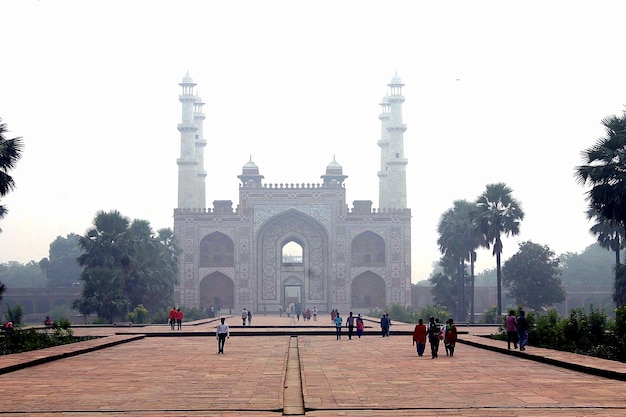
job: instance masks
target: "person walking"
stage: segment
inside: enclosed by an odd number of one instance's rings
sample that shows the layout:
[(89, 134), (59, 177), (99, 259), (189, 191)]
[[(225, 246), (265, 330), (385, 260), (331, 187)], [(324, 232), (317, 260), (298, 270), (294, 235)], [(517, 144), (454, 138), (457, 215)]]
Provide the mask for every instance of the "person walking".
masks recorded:
[(381, 315), (380, 324), (381, 329), (382, 337), (387, 337), (388, 335), (388, 326), (389, 328), (388, 318), (386, 314)]
[(454, 323), (452, 318), (449, 319), (446, 325), (446, 330), (444, 338), (444, 343), (446, 347), (446, 352), (452, 357), (454, 354), (455, 346), (457, 339), (457, 329)]
[(356, 321), (357, 334), (358, 338), (361, 338), (362, 334), (363, 336), (364, 324), (361, 314), (358, 314), (358, 318), (357, 316)]
[(248, 310), (247, 316), (248, 322), (248, 326), (251, 326), (252, 320), (252, 315), (251, 310)]
[(181, 311), (179, 307), (176, 313), (176, 318), (177, 326), (178, 330), (181, 330), (182, 326), (183, 316), (184, 316), (182, 311)]
[(174, 307), (170, 310), (169, 314), (168, 321), (170, 325), (171, 329), (171, 330), (175, 330), (175, 326), (177, 317), (177, 313), (175, 308)]
[(508, 350), (511, 350), (511, 343), (513, 343), (516, 350), (518, 348), (517, 341), (517, 320), (515, 316), (515, 310), (510, 310), (508, 315), (505, 320), (505, 324), (507, 335), (507, 344)]
[(427, 326), (424, 324), (423, 319), (420, 318), (417, 325), (415, 327), (412, 337), (413, 343), (416, 347), (416, 349), (418, 356), (423, 356), (426, 344)]
[(343, 320), (338, 311), (336, 311), (335, 314), (334, 322), (336, 329), (336, 334), (337, 340), (341, 339), (341, 334), (342, 324)]
[(429, 323), (427, 331), (427, 334), (431, 349), (432, 360), (438, 357), (438, 351), (441, 333), (441, 330), (439, 324), (435, 322), (435, 318), (431, 316), (429, 319)]
[(526, 346), (528, 342), (528, 321), (525, 315), (525, 311), (521, 309), (519, 317), (517, 317), (517, 328), (519, 347), (520, 351), (524, 351)]
[(216, 334), (216, 338), (218, 341), (218, 354), (224, 354), (224, 347), (226, 339), (229, 339), (229, 326), (225, 322), (225, 318), (221, 318), (221, 323), (217, 327)]
[(248, 317), (248, 313), (246, 308), (244, 306), (244, 308), (241, 314), (242, 324), (245, 328), (246, 324), (246, 321)]
[(318, 312), (317, 307), (313, 307), (313, 320), (316, 321), (317, 321), (317, 316)]
[(349, 315), (346, 321), (346, 325), (348, 329), (348, 332), (349, 340), (351, 340), (353, 335), (355, 318), (353, 315), (353, 312), (349, 312)]

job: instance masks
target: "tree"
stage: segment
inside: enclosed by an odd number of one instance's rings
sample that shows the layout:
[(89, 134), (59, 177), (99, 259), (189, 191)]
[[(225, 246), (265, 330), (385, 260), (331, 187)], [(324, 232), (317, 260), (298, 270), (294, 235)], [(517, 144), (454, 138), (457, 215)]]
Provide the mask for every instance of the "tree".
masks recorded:
[(471, 301), (472, 307), (472, 320), (473, 318), (473, 293), (474, 265), (476, 258), (475, 250), (481, 245), (482, 240), (475, 221), (476, 215), (476, 206), (465, 200), (458, 200), (453, 202), (453, 207), (445, 212), (441, 217), (438, 227), (439, 237), (437, 241), (441, 253), (446, 257), (450, 257), (456, 261), (457, 307), (455, 311), (456, 320), (465, 320), (466, 315), (465, 288), (465, 262), (470, 262), (470, 286), (472, 293)]
[[(8, 139), (4, 136), (9, 132), (6, 125), (0, 117), (0, 197), (3, 197), (15, 188), (15, 183), (13, 179), (9, 174), (9, 170), (15, 168), (17, 161), (21, 158), (23, 147), (22, 137), (17, 137), (12, 139)], [(0, 205), (0, 219), (4, 218), (8, 212), (8, 210), (4, 205)]]
[(611, 250), (615, 253), (615, 262), (616, 268), (620, 263), (620, 250), (624, 248), (624, 233), (625, 231), (623, 225), (614, 222), (615, 221), (604, 218), (601, 213), (590, 207), (587, 212), (587, 218), (596, 222), (590, 229), (590, 231), (597, 239), (598, 244), (604, 249)]
[(529, 241), (520, 243), (518, 252), (505, 262), (503, 268), (503, 283), (510, 289), (507, 295), (515, 299), (517, 304), (529, 307), (536, 311), (544, 307), (548, 307), (565, 300), (565, 292), (562, 286), (560, 265), (559, 260), (548, 246), (542, 245)]
[(85, 268), (80, 279), (85, 283), (81, 300), (77, 300), (75, 304), (83, 314), (97, 313), (108, 320), (123, 319), (130, 309), (143, 305), (151, 312), (171, 305), (178, 267), (178, 256), (180, 252), (171, 229), (161, 229), (155, 234), (146, 220), (130, 220), (115, 210), (110, 212), (99, 211), (93, 221), (94, 227), (88, 230), (85, 235), (79, 238), (80, 245), (84, 252), (78, 259), (78, 263)]
[(500, 317), (502, 313), (502, 303), (501, 288), (502, 284), (501, 255), (503, 249), (502, 236), (518, 235), (520, 230), (520, 223), (525, 216), (520, 204), (516, 199), (512, 197), (512, 190), (503, 183), (488, 184), (485, 191), (478, 198), (476, 203), (478, 210), (478, 214), (477, 221), (481, 232), (485, 239), (485, 246), (488, 250), (493, 245), (493, 253), (496, 257), (497, 291), (497, 313)]
[[(625, 227), (626, 221), (626, 112), (621, 117), (613, 115), (602, 120), (605, 130), (606, 136), (598, 139), (594, 145), (582, 152), (583, 164), (576, 168), (575, 176), (579, 184), (592, 187), (586, 192), (586, 199), (589, 204), (590, 209), (597, 213), (604, 219), (616, 227)], [(619, 264), (615, 272), (615, 288), (613, 298), (617, 305), (623, 305), (626, 301), (622, 294), (626, 294), (626, 288), (619, 288), (620, 285), (624, 285), (624, 280), (618, 277)]]
[(458, 271), (458, 266), (457, 259), (446, 256), (442, 256), (439, 262), (441, 269), (441, 271), (432, 274), (429, 280), (433, 286), (431, 290), (432, 295), (436, 304), (444, 306), (448, 309), (456, 310), (458, 305), (458, 295), (456, 290), (458, 287), (457, 283)]
[(11, 261), (0, 265), (0, 282), (4, 283), (9, 288), (41, 288), (45, 287), (45, 277), (35, 261), (30, 261), (25, 264), (15, 261)]
[(607, 289), (612, 288), (615, 282), (614, 275), (614, 268), (611, 263), (614, 258), (611, 254), (601, 247), (599, 243), (594, 243), (583, 250), (580, 254), (576, 253), (566, 253), (560, 256), (562, 268), (562, 279), (565, 286), (570, 287), (591, 287)]
[(49, 251), (49, 258), (44, 258), (40, 260), (39, 264), (47, 279), (47, 287), (70, 287), (80, 279), (80, 275), (83, 269), (79, 264), (77, 260), (83, 253), (80, 246), (80, 236), (71, 232), (64, 238), (59, 236), (50, 244)]

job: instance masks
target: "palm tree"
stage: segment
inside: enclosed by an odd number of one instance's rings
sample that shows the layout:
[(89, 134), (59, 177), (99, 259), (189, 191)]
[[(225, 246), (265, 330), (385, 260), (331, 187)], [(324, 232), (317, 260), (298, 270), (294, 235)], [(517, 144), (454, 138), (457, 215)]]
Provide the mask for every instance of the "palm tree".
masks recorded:
[(601, 214), (591, 207), (587, 212), (587, 216), (589, 220), (594, 220), (596, 223), (590, 228), (590, 232), (597, 238), (597, 242), (601, 247), (615, 252), (616, 268), (620, 263), (620, 250), (624, 249), (625, 231), (623, 225), (618, 224), (611, 220), (603, 218)]
[[(14, 169), (17, 162), (21, 158), (23, 147), (22, 137), (17, 137), (12, 139), (8, 139), (4, 136), (8, 131), (6, 124), (2, 123), (2, 119), (0, 117), (0, 197), (4, 196), (15, 188), (15, 183), (12, 177), (8, 174), (9, 170)], [(8, 212), (8, 210), (4, 205), (0, 205), (0, 219), (4, 218)]]
[[(79, 243), (84, 252), (78, 259), (78, 263), (85, 268), (81, 276), (84, 283), (82, 299), (76, 302), (82, 313), (97, 312), (105, 312), (107, 318), (123, 316), (123, 309), (136, 307), (141, 304), (153, 311), (171, 305), (178, 268), (178, 256), (180, 252), (172, 229), (161, 229), (155, 235), (148, 221), (135, 219), (131, 221), (114, 210), (109, 212), (99, 211), (93, 221), (94, 227), (88, 230), (85, 235), (79, 238)], [(109, 311), (102, 308), (102, 303), (114, 303), (116, 307)]]
[(503, 249), (502, 236), (514, 236), (519, 234), (520, 230), (520, 223), (525, 216), (520, 204), (516, 199), (512, 197), (512, 190), (503, 183), (487, 184), (485, 191), (478, 198), (476, 202), (478, 211), (477, 216), (477, 221), (479, 229), (484, 237), (485, 246), (488, 250), (493, 244), (493, 253), (496, 257), (497, 289), (497, 314), (502, 315), (502, 306), (501, 287), (502, 283), (501, 260), (501, 254)]
[(466, 313), (465, 290), (465, 285), (464, 281), (465, 273), (465, 262), (468, 261), (471, 266), (471, 290), (472, 320), (473, 318), (473, 293), (474, 265), (476, 258), (475, 250), (479, 247), (481, 242), (480, 235), (477, 231), (475, 220), (476, 214), (476, 206), (465, 200), (458, 200), (453, 202), (453, 207), (444, 213), (441, 218), (438, 227), (438, 231), (440, 235), (437, 241), (441, 252), (445, 257), (450, 257), (455, 259), (457, 266), (456, 270), (457, 276), (457, 303), (456, 316), (457, 320), (465, 320)]
[[(581, 153), (585, 164), (577, 167), (575, 175), (578, 182), (583, 186), (590, 185), (591, 189), (587, 193), (587, 200), (591, 209), (592, 209), (616, 227), (624, 228), (626, 224), (626, 111), (621, 117), (613, 115), (603, 119), (602, 123), (605, 127), (606, 136), (597, 140), (595, 144)], [(616, 268), (616, 285), (614, 293), (614, 301), (619, 305), (626, 301), (622, 295), (626, 293), (623, 289), (619, 288), (617, 277), (621, 267), (619, 264)]]

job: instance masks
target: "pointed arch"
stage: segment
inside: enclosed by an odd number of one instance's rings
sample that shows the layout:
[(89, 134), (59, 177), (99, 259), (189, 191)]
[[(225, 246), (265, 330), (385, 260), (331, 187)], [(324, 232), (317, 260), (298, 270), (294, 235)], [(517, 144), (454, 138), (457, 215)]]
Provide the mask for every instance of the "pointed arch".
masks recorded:
[(385, 242), (383, 238), (377, 234), (371, 231), (365, 231), (354, 237), (351, 244), (352, 262), (352, 266), (366, 266), (370, 267), (377, 266), (385, 266)]
[(203, 238), (200, 242), (199, 265), (201, 267), (230, 267), (234, 266), (234, 244), (231, 238), (220, 232), (213, 232)]
[(220, 272), (215, 272), (203, 278), (200, 283), (200, 308), (205, 310), (211, 306), (219, 306), (221, 309), (225, 309), (234, 307), (234, 283), (232, 279), (226, 275)]
[[(257, 298), (259, 306), (266, 305), (269, 311), (275, 306), (275, 310), (285, 302), (285, 286), (289, 278), (297, 277), (302, 283), (302, 307), (317, 305), (319, 309), (326, 309), (329, 304), (329, 234), (323, 225), (316, 219), (296, 209), (289, 209), (270, 218), (259, 230), (257, 237), (257, 268), (258, 272), (257, 287)], [(283, 248), (292, 242), (302, 248), (301, 261), (296, 263), (283, 262)]]
[(353, 279), (351, 287), (351, 304), (352, 308), (384, 308), (386, 305), (386, 300), (385, 281), (381, 276), (371, 271), (365, 271)]

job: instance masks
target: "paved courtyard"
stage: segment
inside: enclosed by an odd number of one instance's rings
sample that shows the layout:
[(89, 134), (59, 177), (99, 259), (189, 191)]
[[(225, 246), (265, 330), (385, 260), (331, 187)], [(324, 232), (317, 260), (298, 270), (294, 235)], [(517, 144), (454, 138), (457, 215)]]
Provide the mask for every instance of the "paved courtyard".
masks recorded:
[[(446, 357), (445, 352), (437, 359), (417, 356), (409, 335), (412, 325), (394, 324), (391, 329), (397, 333), (388, 338), (380, 337), (374, 321), (364, 337), (337, 340), (327, 319), (288, 329), (276, 327), (289, 324), (288, 319), (270, 316), (254, 318), (254, 327), (243, 329), (232, 326), (233, 335), (227, 342), (224, 355), (218, 355), (214, 334), (216, 322), (184, 325), (182, 331), (171, 331), (164, 326), (76, 329), (76, 333), (110, 335), (102, 339), (40, 351), (0, 357), (2, 395), (0, 415), (67, 416), (260, 416), (302, 415), (319, 417), (342, 416), (626, 416), (626, 365), (619, 363), (531, 347), (525, 352), (508, 352), (504, 342), (487, 340), (477, 335), (491, 330), (465, 327), (454, 357)], [(568, 369), (557, 364), (569, 364), (591, 372)], [(241, 324), (235, 316), (227, 320), (231, 325)]]

